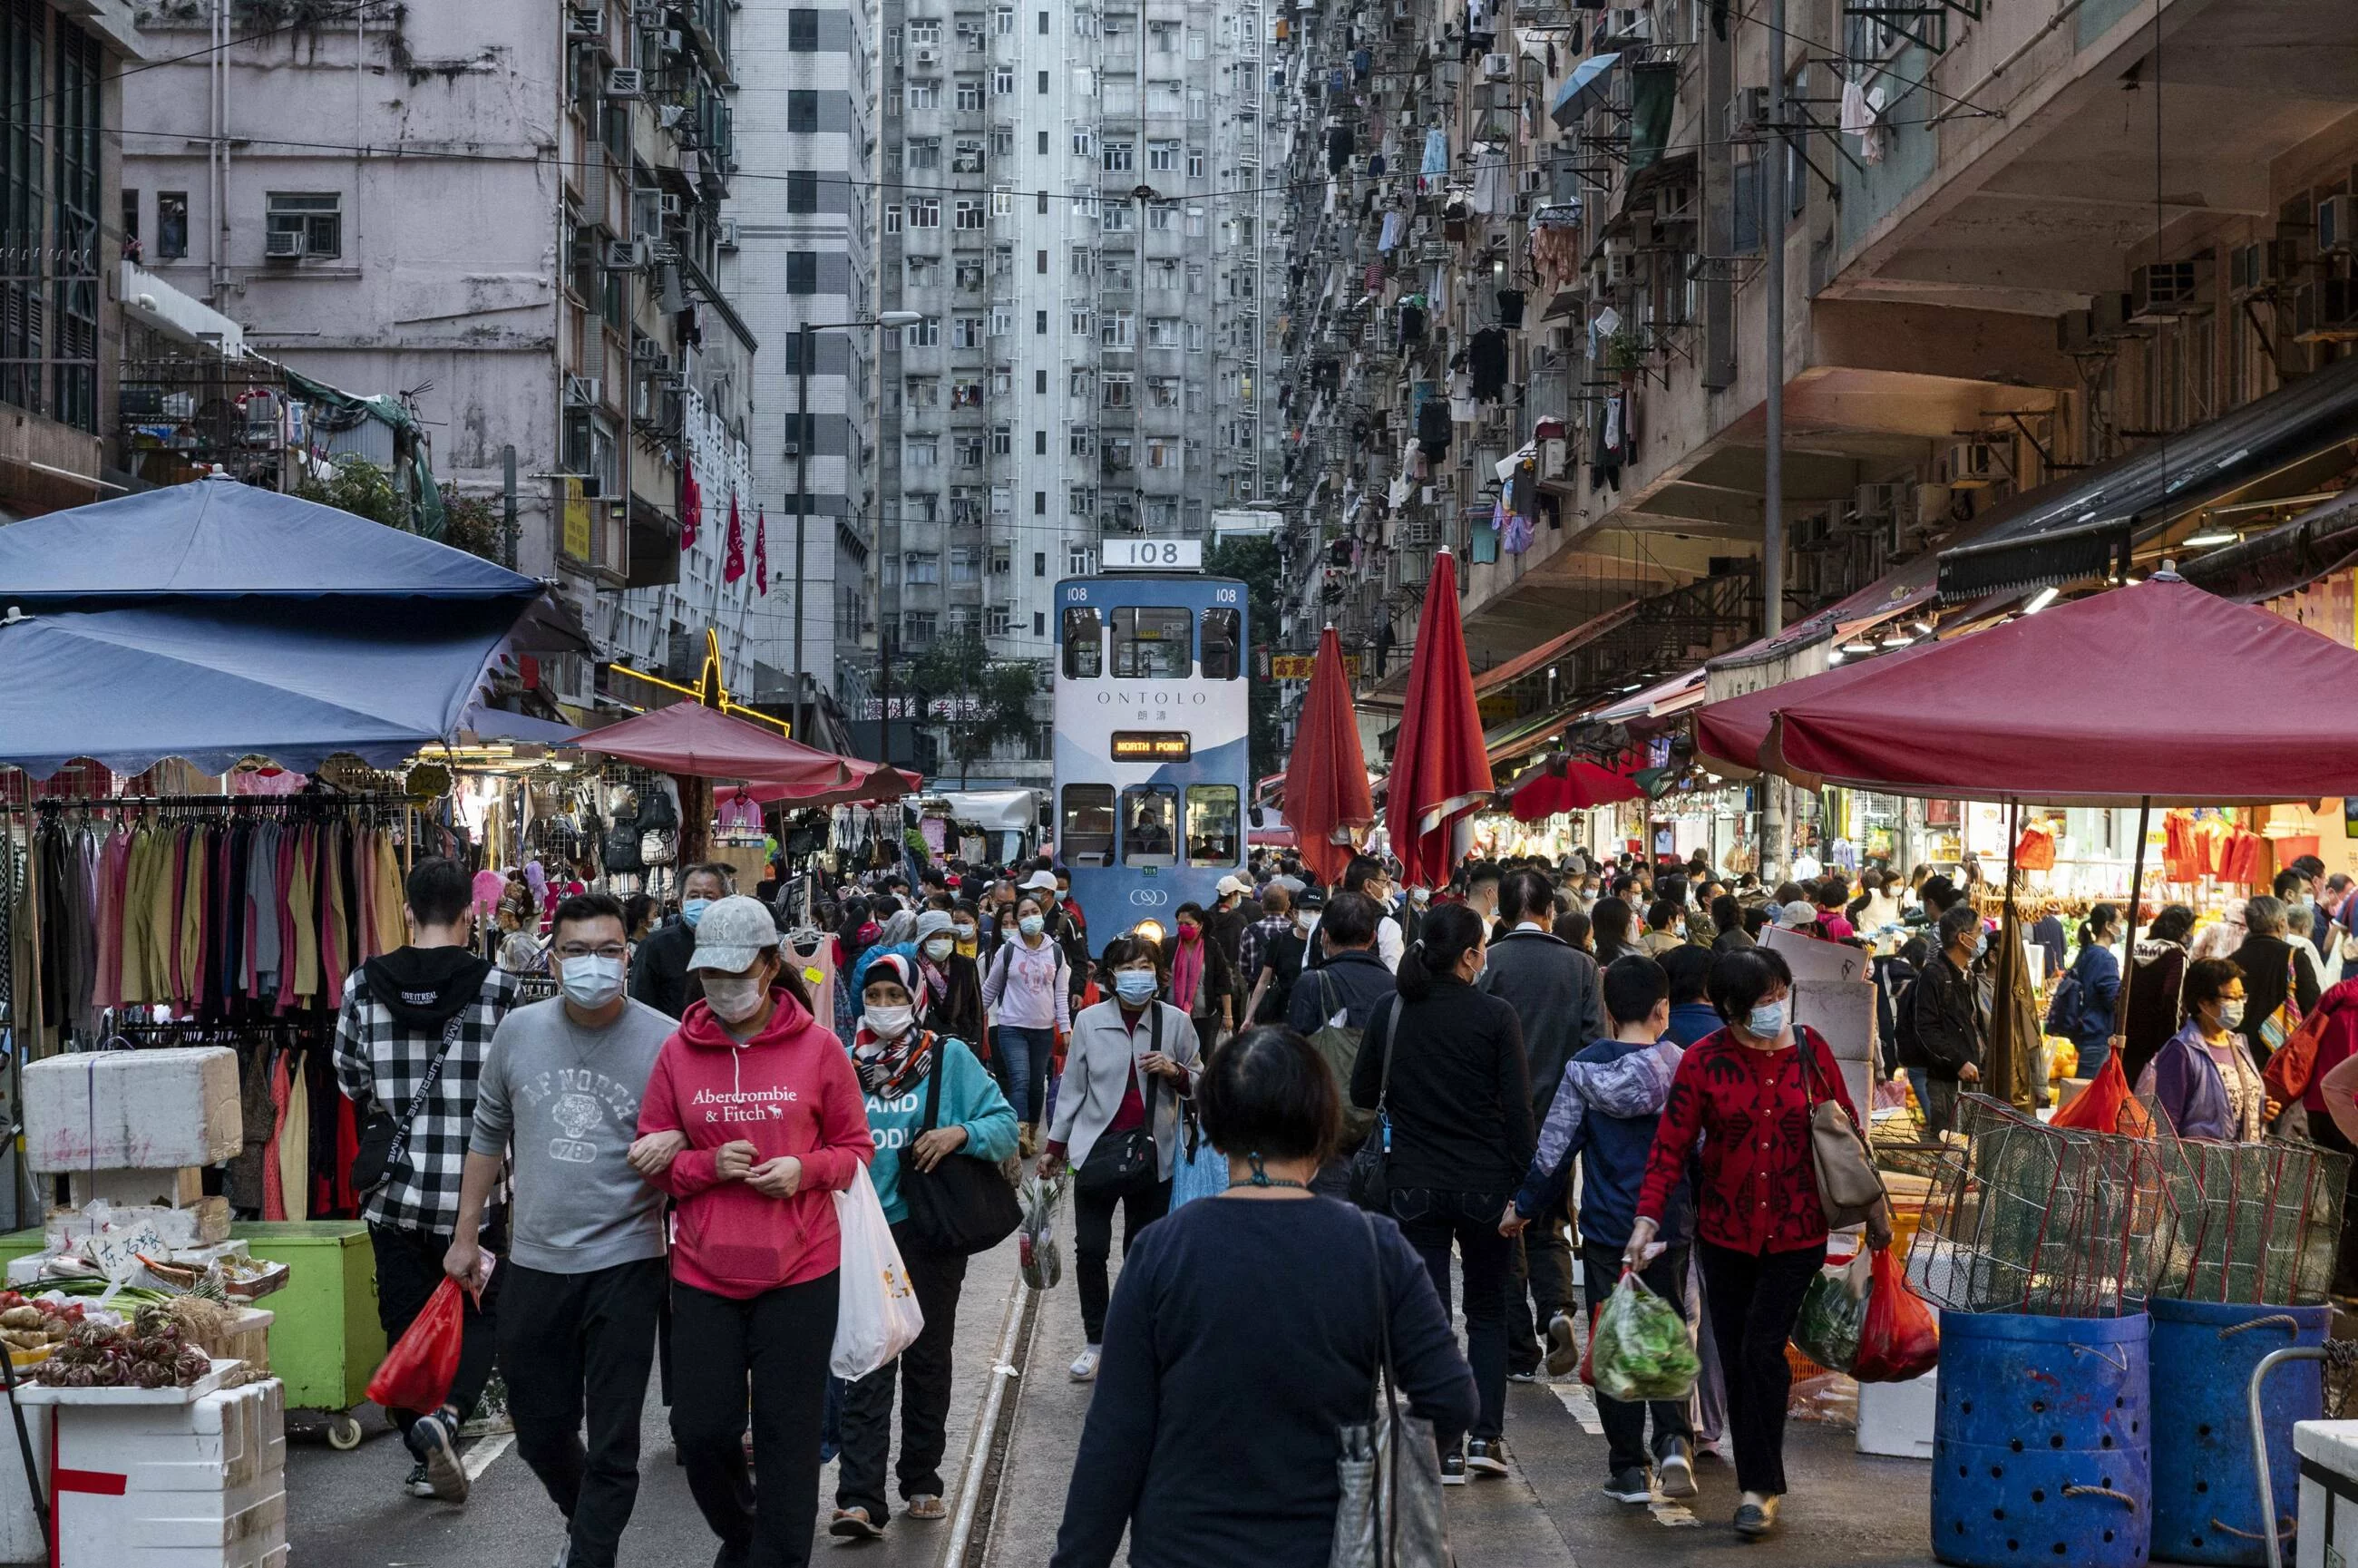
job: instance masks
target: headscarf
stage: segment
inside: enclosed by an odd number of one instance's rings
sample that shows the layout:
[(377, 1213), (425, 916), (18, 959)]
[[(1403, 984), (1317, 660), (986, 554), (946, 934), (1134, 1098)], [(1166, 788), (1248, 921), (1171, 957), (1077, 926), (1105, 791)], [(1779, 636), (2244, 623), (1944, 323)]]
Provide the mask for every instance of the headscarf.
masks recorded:
[[(888, 1099), (898, 1096), (904, 1087), (921, 1082), (932, 1067), (936, 1036), (916, 1022), (895, 1041), (882, 1042), (867, 1027), (863, 1014), (851, 1046), (854, 1066), (865, 1093)], [(920, 994), (908, 957), (897, 953), (879, 955), (866, 970), (862, 982), (862, 1006), (866, 984), (887, 975), (900, 983), (916, 1001)]]
[(952, 935), (952, 920), (946, 912), (929, 909), (917, 915), (913, 940), (916, 949), (918, 968), (925, 983), (926, 1011), (946, 999), (947, 980), (946, 970), (925, 954), (925, 945), (931, 936)]
[(1181, 925), (1178, 929), (1179, 938), (1174, 961), (1171, 1000), (1179, 1010), (1192, 1014), (1204, 970), (1203, 935), (1201, 927)]

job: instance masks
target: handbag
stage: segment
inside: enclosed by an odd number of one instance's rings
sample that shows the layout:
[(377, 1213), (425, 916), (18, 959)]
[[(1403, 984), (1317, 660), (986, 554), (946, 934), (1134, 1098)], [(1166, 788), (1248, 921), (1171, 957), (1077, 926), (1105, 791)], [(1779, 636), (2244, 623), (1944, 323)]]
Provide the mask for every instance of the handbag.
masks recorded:
[(2321, 1008), (2306, 1015), (2283, 1042), (2267, 1058), (2261, 1073), (2269, 1096), (2288, 1107), (2304, 1096), (2315, 1074), (2316, 1056), (2329, 1014)]
[(380, 1107), (373, 1108), (359, 1132), (355, 1152), (348, 1173), (356, 1195), (365, 1199), (385, 1185), (405, 1160), (412, 1127), (436, 1085), (462, 1026), (463, 1008), (446, 1022), (441, 1044), (398, 1122)]
[(1884, 1185), (1858, 1128), (1839, 1102), (1831, 1098), (1818, 1098), (1812, 1091), (1811, 1080), (1816, 1076), (1815, 1054), (1805, 1039), (1795, 1042), (1802, 1061), (1805, 1096), (1811, 1098), (1810, 1142), (1816, 1184), (1827, 1228), (1835, 1229), (1866, 1221), (1886, 1196)]
[(646, 867), (660, 867), (671, 865), (676, 858), (676, 835), (675, 830), (666, 828), (647, 828), (640, 835), (638, 850), (640, 859)]
[(1437, 1445), (1431, 1422), (1400, 1411), (1381, 1249), (1371, 1218), (1366, 1224), (1374, 1257), (1380, 1346), (1379, 1389), (1371, 1389), (1369, 1422), (1341, 1426), (1337, 1469), (1341, 1486), (1328, 1568), (1453, 1568), (1446, 1535)]
[(1390, 1129), (1388, 1108), (1389, 1077), (1401, 1003), (1396, 996), (1384, 1023), (1382, 1065), (1379, 1103), (1374, 1114), (1374, 1122), (1349, 1162), (1348, 1191), (1352, 1202), (1362, 1209), (1389, 1213), (1389, 1186), (1388, 1165)]
[[(1145, 1073), (1142, 1095), (1145, 1114), (1141, 1126), (1098, 1138), (1075, 1176), (1076, 1192), (1094, 1195), (1126, 1194), (1160, 1178), (1159, 1152), (1153, 1138), (1158, 1076)], [(1150, 1023), (1150, 1049), (1159, 1053), (1162, 1031), (1163, 1004), (1154, 1002)], [(1085, 1083), (1085, 1101), (1093, 1089), (1093, 1080)]]
[(2298, 949), (2288, 952), (2286, 989), (2282, 1002), (2258, 1024), (2255, 1043), (2271, 1054), (2284, 1047), (2296, 1033), (2302, 1018), (2298, 1003)]
[[(930, 1172), (918, 1168), (903, 1151), (899, 1168), (900, 1189), (914, 1236), (928, 1249), (967, 1256), (990, 1250), (1016, 1230), (1023, 1219), (1022, 1208), (1011, 1186), (994, 1165), (960, 1151), (944, 1158)], [(946, 1064), (946, 1044), (928, 1076), (925, 1109), (919, 1133), (933, 1130), (937, 1125), (941, 1079)]]

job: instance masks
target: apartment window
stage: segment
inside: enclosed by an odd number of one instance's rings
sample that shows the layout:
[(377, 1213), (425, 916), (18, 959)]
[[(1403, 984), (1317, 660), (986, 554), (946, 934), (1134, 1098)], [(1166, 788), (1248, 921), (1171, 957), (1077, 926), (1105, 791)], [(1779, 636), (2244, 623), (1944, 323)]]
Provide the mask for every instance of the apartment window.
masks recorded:
[(1185, 326), (1186, 350), (1191, 352), (1202, 352), (1205, 348), (1205, 330), (1203, 323), (1190, 320)]
[(994, 605), (986, 610), (986, 627), (988, 634), (994, 637), (1003, 637), (1011, 633), (1012, 613), (1006, 606)]
[(1039, 215), (1045, 216), (1049, 211), (1049, 192), (1044, 189), (1035, 193), (1036, 204), (1036, 211)]
[(1034, 455), (1047, 455), (1047, 433), (1044, 429), (1035, 430)]
[(1175, 318), (1150, 318), (1147, 322), (1146, 346), (1150, 348), (1173, 349), (1179, 346), (1179, 323)]
[(1171, 232), (1176, 228), (1177, 207), (1170, 202), (1158, 202), (1148, 205), (1149, 229), (1153, 232)]
[(1206, 154), (1201, 148), (1189, 148), (1186, 154), (1186, 175), (1192, 178), (1203, 178), (1206, 174)]
[(1190, 237), (1203, 237), (1206, 232), (1206, 214), (1202, 207), (1189, 207), (1184, 222), (1184, 233)]
[(1148, 32), (1150, 51), (1156, 54), (1175, 55), (1180, 49), (1182, 29), (1178, 22), (1158, 21), (1149, 24)]
[(1068, 254), (1068, 275), (1076, 279), (1087, 279), (1095, 277), (1097, 253), (1092, 249), (1085, 246), (1074, 248)]
[(785, 285), (788, 295), (812, 295), (817, 293), (817, 254), (807, 251), (789, 251), (785, 257)]
[[(1034, 395), (1045, 395), (1048, 391), (1048, 372), (1044, 368), (1035, 369), (1034, 383)], [(1045, 312), (1041, 312), (1044, 331)]]
[(930, 647), (936, 635), (937, 617), (934, 612), (912, 611), (903, 613), (903, 647), (912, 650), (922, 650)]
[(992, 449), (996, 456), (1011, 456), (1012, 437), (1011, 427), (1004, 425), (994, 426), (992, 433)]
[(787, 210), (790, 213), (813, 213), (818, 211), (817, 192), (818, 178), (816, 170), (788, 170), (786, 178), (786, 191)]
[(182, 258), (188, 254), (189, 203), (187, 193), (178, 191), (160, 191), (157, 193), (156, 255), (162, 260)]
[(1177, 443), (1166, 438), (1150, 438), (1146, 443), (1146, 467), (1156, 470), (1176, 465), (1177, 456), (1176, 449)]
[[(1073, 487), (1068, 492), (1068, 514), (1077, 517), (1093, 516), (1096, 509), (1096, 494), (1093, 489), (1087, 487)], [(1067, 575), (1089, 575), (1093, 568), (1093, 563), (1073, 565), (1073, 553), (1078, 547), (1068, 546), (1068, 565)]]
[(1046, 336), (1049, 330), (1049, 312), (1044, 308), (1035, 311), (1035, 335)]
[(978, 583), (980, 579), (980, 564), (978, 552), (972, 546), (954, 546), (950, 552), (950, 582), (954, 585)]
[(1075, 187), (1070, 195), (1072, 216), (1086, 218), (1094, 216), (1097, 211), (1098, 200), (1095, 192), (1087, 187)]
[(978, 78), (960, 78), (956, 82), (956, 108), (961, 112), (980, 112), (985, 103), (983, 82)]
[(1001, 5), (996, 8), (995, 15), (996, 29), (999, 36), (1013, 36), (1016, 31), (1016, 11), (1013, 5)]
[(1091, 67), (1076, 67), (1072, 70), (1072, 82), (1074, 97), (1077, 101), (1086, 101), (1096, 96), (1096, 74)]
[(788, 48), (790, 52), (816, 52), (818, 48), (818, 13), (816, 8), (797, 8), (788, 10)]
[(910, 138), (903, 146), (903, 159), (906, 169), (911, 173), (936, 171), (941, 164), (941, 144), (939, 138), (928, 137)]
[(1185, 46), (1186, 58), (1192, 60), (1201, 60), (1207, 58), (1207, 40), (1206, 35), (1199, 29), (1189, 28), (1186, 34)]
[(1135, 344), (1135, 325), (1132, 312), (1126, 310), (1111, 310), (1103, 313), (1099, 325), (1100, 346), (1113, 348), (1130, 348)]
[(1182, 382), (1177, 376), (1156, 376), (1148, 379), (1148, 406), (1164, 409), (1176, 409), (1182, 405)]
[(341, 195), (331, 192), (269, 192), (266, 203), (266, 232), (271, 235), (290, 234), (299, 236), (302, 255), (330, 257), (341, 256)]
[[(1013, 329), (1014, 310), (1010, 307), (994, 307), (990, 320), (990, 335), (995, 338), (1011, 335)], [(997, 389), (1003, 393), (1006, 389), (1003, 385)], [(1003, 381), (1006, 373), (1001, 372), (1001, 376)]]
[(1108, 140), (1102, 146), (1102, 168), (1109, 172), (1131, 172), (1134, 168), (1135, 143), (1129, 141)]
[(1095, 448), (1094, 431), (1088, 427), (1076, 427), (1068, 429), (1068, 455), (1085, 458), (1093, 454)]
[(887, 205), (884, 211), (884, 232), (889, 234), (897, 234), (903, 231), (903, 208), (898, 203)]
[(956, 268), (956, 287), (961, 291), (979, 291), (984, 285), (983, 264), (976, 258), (964, 258), (957, 261)]
[(1135, 290), (1135, 272), (1133, 264), (1128, 256), (1114, 252), (1104, 258), (1103, 285), (1107, 289), (1127, 293)]
[(940, 320), (938, 317), (925, 316), (918, 322), (903, 327), (905, 348), (938, 347), (940, 341)]
[(1148, 283), (1151, 289), (1176, 292), (1181, 287), (1182, 276), (1180, 265), (1175, 259), (1157, 258), (1148, 262)]
[(936, 379), (928, 377), (910, 377), (905, 380), (905, 399), (907, 406), (913, 411), (932, 409), (939, 406), (939, 384)]
[(1092, 323), (1092, 314), (1087, 307), (1073, 307), (1068, 311), (1068, 330), (1074, 336), (1085, 338), (1090, 333)]
[(911, 80), (906, 86), (907, 107), (912, 110), (938, 108), (940, 99), (940, 84), (938, 80)]
[(797, 89), (788, 91), (786, 129), (791, 133), (814, 133), (817, 131), (817, 91)]
[(1125, 200), (1110, 200), (1103, 204), (1101, 211), (1101, 229), (1107, 232), (1127, 232), (1132, 229), (1130, 203)]
[(909, 204), (909, 224), (912, 229), (938, 229), (941, 224), (941, 203), (939, 198), (928, 197), (912, 200)]
[(1068, 371), (1068, 395), (1075, 399), (1087, 399), (1092, 395), (1094, 388), (1091, 370), (1076, 366)]
[(1148, 168), (1151, 172), (1171, 172), (1176, 168), (1179, 146), (1176, 141), (1157, 140), (1148, 142)]
[(1088, 126), (1074, 126), (1071, 132), (1071, 145), (1073, 156), (1085, 158), (1093, 156), (1094, 139), (1094, 129)]
[(1051, 29), (1051, 12), (1044, 10), (1037, 13), (1037, 33), (1041, 36), (1049, 36)]
[(1014, 131), (1011, 125), (994, 126), (990, 134), (990, 150), (993, 157), (1002, 162), (1013, 157)]
[(1013, 66), (999, 66), (994, 70), (992, 87), (993, 92), (1001, 98), (1011, 97), (1015, 92), (1015, 71)]
[(940, 258), (920, 255), (910, 255), (903, 258), (908, 284), (915, 288), (929, 288), (936, 284)]
[(953, 347), (959, 349), (977, 349), (985, 346), (987, 340), (985, 319), (979, 316), (961, 316), (953, 319)]
[(987, 38), (980, 17), (961, 17), (957, 24), (958, 45), (961, 50), (971, 51), (979, 50), (987, 47)]
[(1033, 500), (1033, 516), (1045, 516), (1047, 508), (1047, 492), (1044, 491), (1035, 491)]
[(1047, 574), (1046, 566), (1047, 555), (1046, 551), (1034, 551), (1033, 560), (1033, 574), (1035, 579), (1044, 579)]
[(941, 22), (937, 19), (911, 20), (907, 25), (908, 39), (913, 47), (932, 48), (938, 47), (941, 38)]
[(1047, 95), (1049, 92), (1049, 72), (1045, 70), (1042, 70), (1037, 72), (1037, 95)]
[(922, 551), (909, 551), (903, 555), (903, 581), (910, 586), (935, 586), (940, 583), (940, 557), (938, 552)]
[(931, 439), (903, 441), (903, 466), (912, 469), (932, 469), (938, 466), (938, 443)]
[(1045, 636), (1045, 612), (1034, 611), (1033, 618), (1033, 635), (1036, 638)]
[(1206, 91), (1198, 88), (1189, 88), (1185, 94), (1185, 111), (1187, 119), (1195, 122), (1203, 122), (1208, 118), (1208, 102)]
[(966, 232), (980, 231), (988, 227), (988, 211), (984, 201), (979, 199), (958, 199), (956, 203), (955, 224), (957, 230)]
[(1101, 378), (1102, 384), (1101, 406), (1109, 409), (1127, 409), (1134, 406), (1134, 377), (1127, 373), (1107, 373)]

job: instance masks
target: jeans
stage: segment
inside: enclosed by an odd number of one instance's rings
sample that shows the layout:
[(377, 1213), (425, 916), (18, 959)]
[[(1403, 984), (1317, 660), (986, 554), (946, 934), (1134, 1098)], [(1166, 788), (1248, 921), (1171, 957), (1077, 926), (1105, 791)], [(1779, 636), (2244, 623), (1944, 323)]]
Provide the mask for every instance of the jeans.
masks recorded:
[[(369, 1229), (376, 1269), (379, 1318), (389, 1345), (396, 1341), (416, 1319), (444, 1279), (443, 1260), (453, 1239), (452, 1232), (428, 1233), (371, 1223)], [(467, 1419), (492, 1372), (496, 1348), (497, 1307), (506, 1270), (496, 1268), (480, 1300), (461, 1295), (465, 1303), (461, 1349), (457, 1372), (446, 1401)], [(505, 1252), (504, 1213), (487, 1216), (480, 1233), (485, 1252)], [(405, 1437), (424, 1411), (387, 1411)]]
[(1925, 1117), (1924, 1134), (1929, 1140), (1953, 1127), (1961, 1083), (1956, 1079), (1931, 1076), (1922, 1069), (1908, 1069)]
[[(2078, 1051), (2078, 1061), (2072, 1076), (2092, 1081), (2103, 1069), (2112, 1054), (2109, 1035), (2095, 1035), (2085, 1043), (2075, 1041)], [(2046, 1082), (2042, 1076), (2039, 1087), (2044, 1087)]]
[(956, 1315), (968, 1261), (964, 1254), (925, 1249), (905, 1222), (892, 1227), (925, 1321), (920, 1336), (900, 1357), (847, 1388), (841, 1417), (842, 1450), (836, 1501), (838, 1509), (865, 1509), (872, 1524), (882, 1525), (890, 1517), (885, 1483), (896, 1375), (900, 1385), (903, 1437), (897, 1469), (902, 1498), (945, 1495), (940, 1467), (946, 1446), (945, 1425), (952, 1388)]
[(1173, 1183), (1168, 1179), (1141, 1184), (1127, 1192), (1087, 1194), (1076, 1184), (1072, 1195), (1074, 1210), (1073, 1241), (1076, 1281), (1087, 1342), (1092, 1346), (1101, 1346), (1110, 1289), (1108, 1267), (1111, 1251), (1112, 1219), (1117, 1206), (1122, 1209), (1124, 1255), (1145, 1227), (1168, 1214)]
[(1004, 1065), (1006, 1095), (1020, 1121), (1040, 1125), (1055, 1033), (1054, 1028), (1030, 1028), (1002, 1024), (998, 1027), (997, 1053)]
[[(693, 1498), (723, 1547), (715, 1568), (806, 1568), (817, 1522), (821, 1435), (838, 1298), (839, 1274), (833, 1272), (740, 1301), (675, 1282), (673, 1292), (675, 1334), (673, 1431)], [(743, 1444), (750, 1406), (755, 1464), (750, 1476)]]
[(1532, 1371), (1542, 1363), (1546, 1328), (1555, 1313), (1566, 1310), (1573, 1298), (1572, 1250), (1562, 1228), (1563, 1215), (1553, 1211), (1537, 1217), (1516, 1240), (1513, 1260), (1513, 1280), (1506, 1318), (1509, 1368), (1516, 1371)]
[(1782, 1448), (1791, 1372), (1784, 1353), (1808, 1286), (1825, 1260), (1824, 1242), (1794, 1251), (1748, 1254), (1698, 1240), (1710, 1314), (1725, 1375), (1729, 1428), (1739, 1489), (1776, 1497), (1787, 1491)]
[[(1650, 1465), (1650, 1453), (1658, 1456), (1668, 1441), (1674, 1438), (1692, 1444), (1694, 1435), (1687, 1400), (1626, 1402), (1607, 1397), (1599, 1389), (1594, 1399), (1608, 1445), (1608, 1466), (1612, 1473)], [(1594, 1316), (1618, 1282), (1624, 1248), (1585, 1242), (1580, 1252), (1585, 1295)], [(1684, 1312), (1689, 1248), (1671, 1245), (1638, 1276), (1649, 1289)], [(1650, 1451), (1645, 1440), (1649, 1412), (1653, 1423), (1653, 1444)]]
[[(1497, 1228), (1509, 1195), (1395, 1187), (1390, 1195), (1391, 1212), (1404, 1236), (1423, 1260), (1446, 1315), (1452, 1299), (1451, 1258), (1453, 1246), (1464, 1261), (1467, 1359), (1477, 1386), (1478, 1411), (1471, 1436), (1481, 1440), (1502, 1436), (1507, 1362), (1505, 1321), (1512, 1272), (1512, 1245)], [(1435, 1429), (1440, 1451), (1450, 1454), (1466, 1433)]]
[(659, 1306), (669, 1288), (666, 1263), (659, 1256), (580, 1274), (548, 1273), (509, 1261), (496, 1272), (507, 1275), (506, 1305), (499, 1323), (499, 1362), (507, 1386), (518, 1451), (568, 1522), (569, 1568), (613, 1568), (620, 1539), (633, 1511), (638, 1483), (642, 1417), (655, 1344)]

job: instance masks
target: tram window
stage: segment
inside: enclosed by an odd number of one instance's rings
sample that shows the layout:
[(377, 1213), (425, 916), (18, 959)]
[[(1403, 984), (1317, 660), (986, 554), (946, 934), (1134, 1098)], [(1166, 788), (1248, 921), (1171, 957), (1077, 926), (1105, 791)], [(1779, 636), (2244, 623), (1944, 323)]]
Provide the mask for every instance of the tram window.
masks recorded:
[(1124, 790), (1122, 803), (1122, 860), (1125, 864), (1174, 865), (1176, 790), (1167, 786), (1141, 785)]
[(1103, 654), (1098, 611), (1089, 607), (1070, 607), (1063, 611), (1063, 667), (1065, 677), (1073, 679), (1096, 678), (1101, 675)]
[(1142, 608), (1122, 607), (1112, 611), (1112, 674), (1117, 678), (1158, 679), (1185, 679), (1192, 674), (1191, 615), (1184, 608)]
[(1234, 609), (1214, 609), (1204, 611), (1202, 623), (1201, 675), (1206, 679), (1234, 680), (1238, 675), (1239, 613)]
[(1196, 867), (1228, 867), (1239, 863), (1239, 790), (1234, 785), (1190, 785), (1186, 792), (1186, 839), (1189, 865)]
[(1069, 864), (1106, 866), (1113, 863), (1115, 790), (1111, 784), (1067, 784), (1063, 792), (1063, 821), (1056, 838), (1060, 858)]

